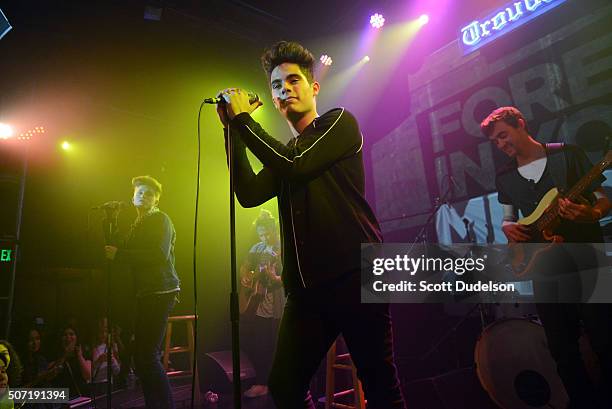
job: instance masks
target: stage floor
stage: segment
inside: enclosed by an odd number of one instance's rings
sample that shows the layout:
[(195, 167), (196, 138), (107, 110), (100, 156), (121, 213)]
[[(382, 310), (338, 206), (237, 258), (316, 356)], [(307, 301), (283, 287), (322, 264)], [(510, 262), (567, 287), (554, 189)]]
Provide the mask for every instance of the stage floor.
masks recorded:
[[(112, 408), (121, 409), (130, 409), (145, 408), (145, 405), (141, 387), (138, 385), (133, 389), (122, 389), (113, 392), (111, 399)], [(189, 409), (191, 406), (191, 378), (179, 378), (170, 380), (176, 409)], [(202, 391), (202, 397), (200, 405), (194, 405), (195, 408), (202, 409), (234, 409), (232, 393), (223, 394), (219, 394), (219, 401), (215, 403), (206, 402), (204, 398), (206, 391)], [(245, 409), (274, 409), (275, 407), (269, 395), (256, 398), (243, 398), (242, 407)], [(87, 409), (103, 409), (107, 407), (107, 403), (105, 394), (101, 394), (90, 402), (80, 405), (70, 407), (75, 407)]]

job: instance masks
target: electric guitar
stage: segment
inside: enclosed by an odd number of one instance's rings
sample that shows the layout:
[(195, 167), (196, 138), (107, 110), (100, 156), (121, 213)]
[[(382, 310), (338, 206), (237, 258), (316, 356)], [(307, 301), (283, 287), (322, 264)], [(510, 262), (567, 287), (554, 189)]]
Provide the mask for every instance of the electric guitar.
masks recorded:
[(543, 240), (549, 243), (529, 252), (527, 247), (533, 250), (533, 246), (525, 246), (521, 243), (509, 243), (511, 250), (511, 265), (516, 276), (521, 277), (531, 272), (537, 258), (541, 256), (556, 243), (564, 242), (564, 238), (554, 233), (561, 221), (559, 214), (559, 198), (566, 198), (574, 202), (584, 202), (581, 193), (612, 164), (612, 151), (608, 151), (605, 157), (599, 162), (585, 175), (564, 195), (560, 195), (557, 188), (550, 189), (540, 201), (534, 211), (529, 215), (519, 220), (518, 223), (528, 228), (533, 242), (539, 242)]

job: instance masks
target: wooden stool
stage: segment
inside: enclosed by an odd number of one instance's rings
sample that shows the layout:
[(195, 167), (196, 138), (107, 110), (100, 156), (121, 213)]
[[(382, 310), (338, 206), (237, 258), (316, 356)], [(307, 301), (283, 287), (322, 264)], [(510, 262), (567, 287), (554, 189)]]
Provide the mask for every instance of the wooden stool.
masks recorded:
[[(194, 324), (196, 316), (194, 315), (186, 315), (184, 316), (177, 316), (169, 317), (166, 329), (163, 357), (163, 366), (168, 376), (174, 376), (193, 375), (192, 371), (195, 357), (194, 350)], [(187, 346), (172, 346), (171, 341), (173, 325), (176, 322), (185, 322), (187, 330)], [(169, 356), (174, 353), (189, 353), (189, 370), (180, 370), (168, 371), (169, 361)], [(202, 403), (202, 398), (200, 390), (198, 369), (196, 364), (195, 377), (195, 405), (200, 407)]]
[[(326, 371), (326, 392), (325, 409), (339, 408), (340, 409), (365, 409), (365, 401), (361, 383), (357, 377), (356, 369), (352, 361), (349, 353), (336, 355), (336, 345), (337, 341), (335, 341), (330, 348), (327, 354)], [(335, 393), (335, 369), (342, 370), (351, 371), (353, 384), (353, 388), (340, 392)], [(354, 393), (354, 402), (352, 406), (334, 402), (335, 399), (341, 397), (351, 394)]]
[[(195, 357), (194, 354), (194, 329), (195, 315), (187, 315), (183, 316), (177, 316), (169, 317), (168, 320), (165, 336), (165, 345), (163, 355), (163, 366), (169, 376), (173, 376), (192, 375), (192, 370)], [(185, 322), (187, 331), (187, 346), (172, 346), (171, 343), (173, 324), (178, 322)], [(178, 353), (189, 353), (189, 370), (182, 370), (168, 371), (169, 361), (170, 354), (175, 354)]]

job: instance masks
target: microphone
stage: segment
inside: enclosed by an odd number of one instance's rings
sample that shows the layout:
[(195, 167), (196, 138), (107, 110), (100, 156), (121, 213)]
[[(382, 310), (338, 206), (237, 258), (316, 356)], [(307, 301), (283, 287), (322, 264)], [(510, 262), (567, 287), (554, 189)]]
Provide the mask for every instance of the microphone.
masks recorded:
[[(220, 94), (216, 96), (218, 97), (204, 99), (204, 103), (209, 104), (217, 104), (222, 103), (224, 104), (228, 102), (228, 101), (225, 94), (221, 93)], [(253, 92), (247, 91), (249, 98), (249, 103), (252, 104), (257, 102), (260, 100), (259, 95)]]
[(101, 205), (90, 208), (93, 210), (118, 210), (123, 209), (127, 207), (126, 203), (122, 201), (108, 201)]

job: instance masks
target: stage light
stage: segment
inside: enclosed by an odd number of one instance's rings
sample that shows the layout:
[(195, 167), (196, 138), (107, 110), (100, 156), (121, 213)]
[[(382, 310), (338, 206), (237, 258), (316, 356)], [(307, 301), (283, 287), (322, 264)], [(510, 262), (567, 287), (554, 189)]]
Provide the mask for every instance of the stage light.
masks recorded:
[(370, 22), (371, 26), (377, 29), (379, 29), (383, 26), (385, 22), (385, 18), (380, 14), (376, 13), (370, 17)]
[(333, 62), (331, 58), (331, 57), (327, 56), (329, 55), (324, 54), (326, 55), (322, 55), (320, 58), (321, 63), (326, 66), (331, 66)]
[(424, 14), (420, 16), (418, 20), (419, 24), (424, 25), (428, 23), (429, 21), (429, 16), (426, 14)]
[(68, 141), (63, 141), (61, 145), (62, 149), (66, 151), (70, 150), (72, 146), (71, 145)]
[(362, 60), (365, 64), (366, 63), (370, 61), (370, 57), (366, 55), (366, 57), (365, 55)]
[(10, 125), (6, 124), (0, 123), (0, 139), (4, 139), (4, 140), (8, 139), (13, 136), (13, 129)]
[(37, 126), (33, 128), (28, 130), (25, 130), (18, 135), (20, 136), (17, 136), (17, 140), (31, 140), (34, 135), (35, 137), (35, 134), (44, 134), (45, 130), (43, 126)]

